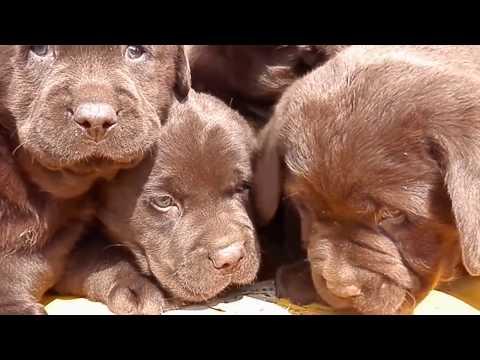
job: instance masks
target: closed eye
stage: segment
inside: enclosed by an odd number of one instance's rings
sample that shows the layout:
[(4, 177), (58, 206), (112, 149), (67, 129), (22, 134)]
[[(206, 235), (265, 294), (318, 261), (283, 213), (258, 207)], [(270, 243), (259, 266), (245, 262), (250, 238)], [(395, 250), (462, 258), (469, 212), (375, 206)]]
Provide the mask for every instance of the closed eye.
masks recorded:
[(382, 209), (375, 215), (377, 224), (381, 227), (385, 226), (394, 225), (400, 225), (406, 221), (407, 220), (407, 216), (401, 211), (397, 209)]
[(242, 181), (234, 186), (228, 190), (227, 191), (228, 196), (240, 195), (247, 194), (250, 192), (251, 188), (252, 187), (250, 182), (245, 180), (246, 181)]

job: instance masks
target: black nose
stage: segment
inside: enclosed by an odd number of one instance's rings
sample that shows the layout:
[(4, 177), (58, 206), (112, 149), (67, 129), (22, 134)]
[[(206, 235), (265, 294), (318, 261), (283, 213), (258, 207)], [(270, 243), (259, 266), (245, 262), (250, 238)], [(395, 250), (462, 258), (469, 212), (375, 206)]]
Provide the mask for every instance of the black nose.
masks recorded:
[(111, 105), (104, 103), (83, 103), (77, 107), (73, 115), (74, 121), (81, 126), (88, 135), (91, 138), (96, 142), (100, 142), (106, 135), (109, 130), (117, 124), (117, 116), (115, 111)]
[(223, 248), (213, 251), (209, 256), (215, 268), (221, 270), (225, 270), (233, 268), (244, 258), (245, 252), (243, 242), (236, 242)]

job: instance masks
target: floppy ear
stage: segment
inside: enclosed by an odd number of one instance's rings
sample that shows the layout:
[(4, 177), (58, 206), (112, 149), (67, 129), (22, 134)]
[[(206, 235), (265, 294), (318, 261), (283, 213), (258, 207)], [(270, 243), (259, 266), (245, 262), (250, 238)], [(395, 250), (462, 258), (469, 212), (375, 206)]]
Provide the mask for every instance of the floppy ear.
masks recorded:
[(273, 125), (274, 122), (272, 118), (269, 125), (264, 128), (259, 137), (259, 150), (255, 161), (254, 170), (253, 195), (255, 203), (255, 207), (259, 222), (261, 226), (268, 224), (273, 218), (279, 206), (282, 190), (281, 155), (279, 150), (280, 146), (277, 134)]
[(436, 144), (439, 151), (434, 152), (439, 156), (440, 164), (444, 171), (444, 181), (451, 200), (453, 212), (459, 234), (460, 245), (464, 267), (472, 276), (476, 276), (480, 275), (480, 138), (475, 139), (475, 135), (452, 139), (437, 138)]
[(177, 45), (176, 68), (176, 76), (175, 93), (178, 100), (182, 102), (187, 99), (191, 86), (191, 75), (189, 63), (187, 58), (185, 49), (184, 45)]

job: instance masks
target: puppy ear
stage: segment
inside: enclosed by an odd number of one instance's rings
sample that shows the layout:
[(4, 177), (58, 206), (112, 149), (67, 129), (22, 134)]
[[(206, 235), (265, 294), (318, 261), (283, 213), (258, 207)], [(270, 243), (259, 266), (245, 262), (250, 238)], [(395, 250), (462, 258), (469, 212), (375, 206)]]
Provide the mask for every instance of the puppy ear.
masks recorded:
[(175, 92), (177, 99), (181, 102), (185, 101), (188, 96), (191, 86), (191, 73), (189, 63), (186, 54), (185, 47), (182, 45), (177, 45), (176, 68), (176, 77)]
[(275, 121), (271, 121), (269, 125), (264, 128), (259, 137), (259, 150), (255, 161), (254, 170), (253, 194), (256, 212), (261, 226), (268, 224), (273, 218), (279, 206), (282, 190), (281, 157), (280, 153), (277, 133), (272, 125)]
[(444, 172), (444, 181), (451, 200), (453, 213), (459, 234), (459, 238), (462, 255), (463, 264), (470, 275), (475, 276), (480, 275), (480, 144), (465, 144), (465, 142), (475, 141), (475, 137), (466, 137), (461, 139), (449, 140), (445, 138), (437, 138), (435, 142), (434, 152)]

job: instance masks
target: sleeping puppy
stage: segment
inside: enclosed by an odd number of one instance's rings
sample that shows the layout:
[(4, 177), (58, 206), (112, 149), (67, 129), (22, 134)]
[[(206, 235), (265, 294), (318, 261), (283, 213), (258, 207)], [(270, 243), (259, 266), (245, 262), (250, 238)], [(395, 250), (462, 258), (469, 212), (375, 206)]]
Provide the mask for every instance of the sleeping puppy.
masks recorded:
[(212, 94), (218, 97), (248, 118), (256, 121), (261, 125), (269, 118), (273, 107), (285, 89), (294, 81), (316, 67), (323, 64), (347, 46), (341, 45), (288, 45), (266, 46), (246, 46), (232, 45), (226, 46), (186, 45), (187, 55), (190, 63), (192, 75), (192, 86), (195, 90)]
[[(252, 180), (251, 162), (256, 144), (253, 132), (243, 117), (212, 96), (191, 91), (188, 100), (174, 105), (167, 123), (150, 155), (135, 170), (126, 170), (101, 190), (102, 205), (98, 215), (113, 243), (121, 246), (106, 246), (98, 241), (91, 241), (89, 245), (80, 247), (73, 256), (65, 276), (56, 288), (59, 292), (82, 296), (105, 303), (116, 313), (160, 313), (179, 302), (201, 302), (214, 297), (232, 284), (245, 284), (254, 281), (259, 267), (260, 255), (251, 214), (249, 184)], [(116, 285), (128, 276), (138, 277), (134, 268), (120, 252), (126, 249), (132, 254), (141, 273), (156, 280), (162, 289), (160, 294), (151, 287), (133, 290), (126, 296), (136, 301), (125, 300), (128, 305), (112, 304), (111, 293), (116, 291)]]
[(55, 283), (62, 270), (63, 260), (83, 231), (84, 225), (93, 218), (95, 207), (89, 192), (100, 179), (112, 179), (120, 169), (132, 167), (139, 163), (152, 145), (176, 95), (182, 101), (188, 93), (190, 81), (188, 66), (182, 46), (77, 46), (21, 45), (23, 46), (0, 46), (0, 258), (0, 314), (41, 314), (46, 312), (38, 302), (45, 291)]
[[(302, 239), (309, 260), (279, 272), (277, 279), (280, 295), (302, 300), (311, 299), (312, 291), (290, 281), (310, 282), (319, 296), (333, 307), (368, 314), (390, 314), (409, 313), (439, 282), (451, 279), (459, 272), (466, 270), (471, 275), (480, 275), (480, 106), (480, 46), (352, 46), (323, 67), (317, 69), (291, 86), (280, 100), (273, 119), (262, 134), (262, 151), (257, 160), (254, 192), (258, 214), (265, 223), (272, 218), (282, 197), (290, 199), (296, 206), (301, 218)], [(305, 266), (309, 267), (310, 277), (305, 276)]]

